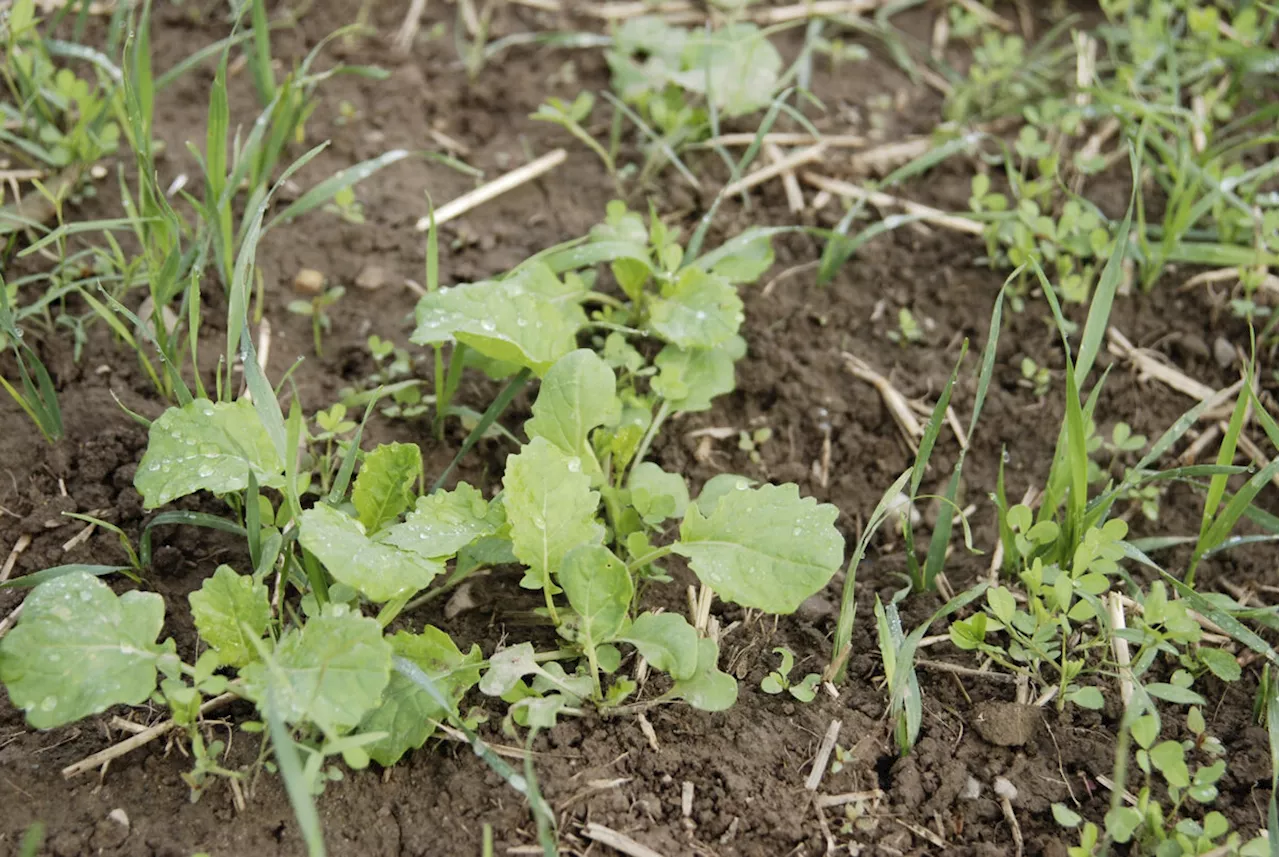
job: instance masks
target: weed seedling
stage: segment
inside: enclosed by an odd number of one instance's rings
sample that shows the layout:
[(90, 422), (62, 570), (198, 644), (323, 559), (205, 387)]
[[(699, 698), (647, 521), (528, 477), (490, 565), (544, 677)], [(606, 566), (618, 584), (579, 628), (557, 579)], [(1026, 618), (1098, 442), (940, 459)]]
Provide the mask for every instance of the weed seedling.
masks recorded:
[(309, 300), (296, 299), (287, 304), (289, 312), (305, 317), (310, 318), (313, 338), (313, 345), (316, 356), (322, 356), (322, 340), (324, 335), (330, 331), (332, 323), (327, 310), (345, 294), (345, 287), (334, 285)]
[(799, 701), (805, 703), (811, 702), (815, 697), (822, 677), (816, 673), (810, 673), (798, 682), (793, 683), (790, 677), (794, 664), (794, 655), (787, 647), (777, 647), (773, 650), (781, 659), (780, 666), (761, 680), (760, 689), (768, 694), (775, 695), (786, 692)]

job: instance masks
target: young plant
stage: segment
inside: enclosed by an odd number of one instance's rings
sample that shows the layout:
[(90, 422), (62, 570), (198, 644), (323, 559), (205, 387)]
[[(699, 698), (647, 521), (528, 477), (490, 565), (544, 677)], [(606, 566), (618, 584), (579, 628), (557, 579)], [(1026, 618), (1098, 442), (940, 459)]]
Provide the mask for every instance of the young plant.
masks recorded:
[(782, 659), (778, 669), (771, 671), (761, 682), (760, 687), (766, 694), (776, 695), (786, 692), (802, 703), (813, 702), (822, 677), (816, 673), (810, 673), (798, 682), (793, 683), (790, 677), (794, 664), (794, 655), (787, 647), (776, 647), (773, 651)]
[(345, 288), (341, 286), (332, 286), (309, 300), (296, 299), (287, 304), (289, 312), (311, 319), (314, 352), (318, 358), (322, 355), (322, 336), (331, 329), (332, 324), (327, 310), (345, 295)]

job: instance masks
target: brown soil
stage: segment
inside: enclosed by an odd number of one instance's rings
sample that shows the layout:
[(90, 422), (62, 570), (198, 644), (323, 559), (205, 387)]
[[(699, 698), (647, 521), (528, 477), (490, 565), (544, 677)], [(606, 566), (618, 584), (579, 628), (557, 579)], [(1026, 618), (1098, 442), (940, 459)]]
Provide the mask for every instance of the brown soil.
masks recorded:
[[(1064, 854), (1065, 837), (1048, 811), (1051, 801), (1078, 801), (1084, 815), (1100, 819), (1108, 799), (1095, 777), (1111, 772), (1117, 709), (1028, 712), (1012, 705), (1012, 685), (920, 670), (926, 712), (920, 745), (909, 757), (896, 758), (887, 729), (870, 604), (900, 587), (901, 547), (881, 540), (861, 571), (851, 676), (838, 698), (801, 705), (759, 691), (777, 644), (791, 647), (805, 672), (828, 659), (840, 583), (776, 623), (720, 607), (721, 622), (744, 621), (725, 641), (725, 663), (741, 679), (739, 703), (724, 715), (669, 708), (651, 712), (656, 747), (632, 718), (571, 720), (537, 740), (536, 768), (542, 789), (558, 813), (566, 853), (593, 853), (579, 831), (590, 820), (623, 832), (665, 855), (823, 854), (830, 841), (871, 846), (867, 853), (1011, 854), (1012, 835), (990, 786), (1001, 775), (1018, 787), (1014, 807), (1028, 853)], [(975, 264), (978, 243), (952, 234), (903, 229), (874, 241), (823, 290), (807, 270), (746, 293), (749, 354), (738, 370), (738, 389), (711, 411), (675, 420), (655, 448), (655, 459), (700, 481), (727, 470), (787, 482), (843, 510), (839, 525), (851, 544), (884, 488), (912, 459), (875, 391), (843, 370), (842, 351), (857, 353), (885, 372), (909, 395), (933, 399), (967, 336), (974, 345), (956, 408), (967, 421), (973, 372), (1003, 274)], [(429, 3), (424, 32), (441, 19), (446, 32), (401, 62), (387, 48), (405, 4), (374, 4), (378, 37), (339, 50), (352, 62), (381, 63), (392, 75), (383, 83), (340, 77), (327, 84), (308, 133), (334, 142), (304, 176), (304, 183), (392, 147), (422, 147), (432, 127), (468, 145), (467, 161), (492, 175), (559, 145), (572, 153), (560, 170), (444, 228), (444, 280), (467, 281), (501, 272), (540, 249), (581, 234), (600, 218), (613, 186), (596, 158), (556, 128), (526, 119), (547, 95), (608, 87), (598, 52), (514, 47), (469, 83), (451, 46), (452, 8)], [(44, 853), (60, 855), (302, 854), (303, 850), (282, 785), (268, 774), (254, 781), (246, 811), (235, 811), (228, 787), (218, 782), (195, 804), (179, 775), (190, 765), (179, 745), (158, 742), (114, 762), (104, 776), (65, 781), (58, 770), (124, 736), (106, 717), (50, 732), (35, 732), (0, 698), (0, 854), (15, 854), (23, 831), (38, 819), (49, 828)], [(423, 240), (413, 229), (428, 190), (437, 202), (468, 190), (470, 180), (434, 163), (411, 162), (392, 167), (358, 187), (369, 223), (359, 227), (319, 212), (269, 235), (259, 255), (275, 337), (269, 374), (277, 378), (302, 354), (308, 358), (294, 377), (308, 414), (373, 370), (363, 343), (370, 332), (406, 343), (413, 297), (399, 281), (422, 278)], [(0, 554), (27, 532), (35, 538), (16, 563), (15, 576), (65, 562), (114, 562), (122, 558), (115, 536), (99, 532), (68, 552), (61, 547), (82, 525), (59, 518), (60, 511), (96, 512), (136, 537), (146, 519), (131, 480), (146, 437), (113, 400), (152, 418), (164, 408), (143, 375), (98, 325), (77, 363), (64, 336), (46, 338), (38, 346), (55, 375), (69, 436), (56, 446), (45, 444), (8, 399), (0, 400)], [(318, 804), (331, 853), (342, 855), (479, 854), (483, 825), (492, 825), (499, 853), (527, 853), (536, 839), (525, 803), (464, 747), (446, 742), (413, 754), (392, 771), (353, 773), (330, 785)], [(1044, 479), (1062, 410), (1054, 394), (1041, 401), (1018, 383), (1024, 354), (1061, 371), (1061, 347), (1039, 304), (1020, 314), (1006, 312), (995, 379), (965, 471), (978, 546), (993, 545), (994, 519), (986, 498), (1004, 449), (1011, 496)], [(1191, 376), (1218, 388), (1235, 379), (1211, 357), (1215, 337), (1247, 344), (1247, 331), (1203, 291), (1176, 291), (1186, 272), (1171, 271), (1151, 294), (1119, 302), (1113, 321), (1133, 342), (1162, 351)], [(1250, 724), (1256, 666), (1238, 684), (1207, 684), (1209, 729), (1225, 741), (1231, 761), (1218, 806), (1244, 832), (1264, 826), (1270, 779), (1266, 733)], [(877, 58), (869, 66), (819, 67), (814, 89), (830, 110), (819, 124), (841, 132), (867, 120), (879, 95), (897, 99), (898, 109), (883, 118), (886, 139), (931, 128), (941, 101)], [(188, 655), (195, 644), (184, 597), (220, 562), (242, 559), (242, 547), (208, 530), (181, 528), (159, 532), (151, 585), (168, 600), (168, 633)], [(1100, 426), (1121, 420), (1154, 437), (1192, 403), (1117, 364), (1098, 407)], [(212, 68), (204, 66), (162, 93), (155, 120), (167, 147), (164, 181), (190, 167), (183, 141), (202, 132)], [(883, 788), (885, 797), (849, 823), (838, 807), (821, 819), (803, 785), (818, 745), (833, 718), (851, 760), (821, 783), (824, 794)], [(489, 651), (503, 635), (515, 580), (496, 574), (491, 585), (473, 587), (477, 607), (449, 621), (433, 609), (415, 617)], [(286, 311), (293, 274), (305, 265), (347, 286), (321, 359), (312, 356), (308, 323)], [(198, 23), (187, 5), (156, 5), (157, 69), (223, 34), (215, 10)], [(354, 4), (318, 1), (295, 30), (278, 30), (274, 52), (288, 64), (349, 18)], [(1275, 551), (1260, 547), (1223, 554), (1200, 573), (1204, 585), (1274, 583)], [(720, 215), (713, 241), (754, 223), (791, 223), (780, 186), (768, 184), (747, 212), (732, 204)], [(903, 194), (946, 209), (964, 208), (968, 177), (958, 164), (940, 168)], [(443, 466), (456, 446), (435, 444), (424, 423), (375, 421), (371, 441), (418, 441), (431, 469)], [(1201, 509), (1192, 491), (1176, 485), (1165, 495), (1153, 533), (1194, 533)], [(775, 430), (756, 465), (729, 439), (699, 449), (696, 428), (762, 426)], [(659, 207), (690, 229), (709, 202), (667, 174)], [(497, 15), (493, 35), (567, 27), (569, 23), (511, 4)], [(251, 712), (233, 707), (210, 734), (232, 739), (231, 764), (251, 764), (260, 746), (232, 726)], [(508, 449), (487, 441), (465, 463), (464, 477), (490, 487)], [(884, 337), (897, 308), (908, 306), (925, 328), (923, 345), (899, 348)], [(815, 240), (796, 235), (776, 242), (778, 264), (763, 282), (821, 253)], [(958, 589), (983, 574), (989, 559), (957, 552), (947, 574)], [(217, 355), (224, 312), (216, 287), (207, 290), (206, 355)], [(926, 489), (946, 479), (958, 448), (944, 434)], [(374, 292), (353, 288), (353, 280), (370, 263), (388, 270), (390, 284)], [(919, 623), (938, 605), (928, 597), (908, 600), (903, 623)], [(927, 35), (931, 12), (896, 21), (917, 35)], [(818, 479), (826, 424), (830, 426), (829, 481)], [(242, 73), (232, 103), (253, 104)], [(20, 594), (3, 592), (0, 617), (18, 605)], [(681, 815), (684, 784), (693, 785), (692, 814)], [(978, 799), (960, 797), (971, 777), (982, 785)], [(482, 405), (491, 391), (475, 386), (463, 396)], [(713, 175), (724, 168), (710, 155), (697, 166)], [(355, 121), (339, 123), (342, 101), (355, 107)], [(831, 205), (815, 221), (830, 226), (840, 215)], [(831, 156), (825, 170), (840, 176), (844, 156)], [(144, 722), (162, 712), (114, 711)], [(118, 808), (128, 815), (127, 827), (107, 815)]]

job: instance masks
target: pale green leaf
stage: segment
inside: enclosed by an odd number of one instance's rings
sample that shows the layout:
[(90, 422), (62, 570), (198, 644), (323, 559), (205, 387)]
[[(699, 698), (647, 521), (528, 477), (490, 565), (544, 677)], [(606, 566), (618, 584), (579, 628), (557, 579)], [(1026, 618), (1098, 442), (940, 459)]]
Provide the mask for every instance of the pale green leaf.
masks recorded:
[(501, 504), (491, 506), (479, 491), (464, 481), (451, 491), (441, 491), (418, 498), (415, 508), (406, 518), (404, 522), (393, 527), (380, 536), (381, 542), (433, 559), (444, 559), (454, 555), (471, 543), (495, 533), (503, 523)]
[(240, 575), (227, 565), (221, 565), (205, 580), (200, 589), (189, 594), (188, 598), (194, 623), (200, 638), (218, 654), (219, 661), (226, 666), (240, 667), (258, 659), (258, 650), (255, 644), (265, 634), (270, 618), (270, 609), (267, 587), (246, 575)]
[(671, 345), (664, 347), (654, 360), (659, 372), (652, 382), (652, 390), (670, 401), (672, 408), (677, 411), (694, 412), (710, 409), (713, 399), (735, 390), (735, 362), (745, 354), (745, 342), (740, 336), (735, 336), (719, 347), (711, 349), (686, 349)]
[(747, 489), (756, 486), (757, 482), (741, 475), (728, 473), (724, 473), (715, 475), (705, 483), (697, 498), (696, 503), (703, 516), (710, 516), (714, 511), (720, 500), (725, 496), (734, 491)]
[(656, 614), (647, 612), (641, 614), (628, 626), (623, 629), (617, 639), (632, 644), (654, 669), (670, 674), (674, 679), (684, 679), (692, 676), (698, 667), (698, 637), (696, 631), (680, 613), (664, 613)]
[[(455, 340), (466, 344), (486, 357), (526, 367), (541, 377), (560, 358), (576, 348), (575, 335), (587, 319), (576, 301), (582, 289), (563, 284), (541, 266), (532, 266), (525, 275), (498, 282), (481, 282), (439, 289), (422, 297), (416, 309), (417, 328), (411, 338), (414, 343), (422, 345)], [(559, 284), (559, 289), (552, 287), (551, 282)]]
[(396, 519), (414, 503), (415, 485), (421, 478), (423, 471), (421, 451), (415, 443), (391, 443), (378, 446), (366, 456), (354, 484), (351, 498), (360, 520), (367, 532), (374, 533), (386, 523)]
[(758, 279), (774, 263), (774, 255), (771, 243), (771, 237), (777, 229), (751, 228), (695, 261), (693, 265), (723, 277), (731, 283), (751, 283)]
[(150, 425), (147, 449), (136, 471), (134, 485), (143, 498), (144, 508), (152, 509), (202, 489), (221, 494), (245, 490), (251, 469), (259, 486), (279, 488), (284, 484), (284, 465), (251, 402), (244, 399), (216, 404), (204, 399), (197, 399), (181, 407), (171, 407)]
[(683, 518), (689, 503), (689, 494), (684, 478), (680, 474), (667, 472), (653, 462), (641, 462), (632, 469), (628, 479), (628, 488), (631, 494), (632, 505), (647, 524), (656, 525), (669, 518)]
[(6, 687), (13, 706), (23, 709), (31, 726), (47, 730), (103, 711), (111, 705), (143, 703), (155, 689), (158, 658), (174, 651), (173, 642), (155, 643), (164, 622), (164, 601), (158, 594), (133, 591), (118, 596), (98, 578), (83, 572), (74, 572), (37, 585), (25, 599), (21, 621), (0, 643), (0, 680)]
[(540, 668), (534, 658), (535, 652), (532, 644), (527, 642), (502, 649), (489, 658), (489, 666), (479, 684), (480, 691), (486, 695), (498, 697), (507, 693), (525, 676), (539, 672)]
[(738, 687), (735, 679), (718, 668), (719, 649), (716, 643), (708, 638), (701, 638), (697, 646), (697, 665), (692, 675), (685, 679), (677, 680), (666, 697), (682, 699), (695, 708), (706, 711), (722, 711), (732, 707), (737, 697)]
[(421, 747), (435, 730), (435, 721), (444, 721), (450, 713), (457, 713), (457, 705), (467, 691), (479, 681), (482, 655), (477, 645), (464, 655), (443, 631), (428, 624), (420, 635), (402, 631), (389, 638), (394, 653), (413, 662), (432, 679), (451, 705), (447, 712), (433, 697), (412, 680), (394, 670), (382, 697), (381, 704), (366, 715), (360, 725), (360, 732), (385, 732), (386, 736), (367, 746), (368, 755), (384, 767), (394, 764), (409, 750)]
[(777, 86), (783, 62), (779, 53), (756, 25), (751, 23), (735, 23), (689, 37), (681, 58), (681, 65), (686, 70), (670, 75), (674, 80), (690, 91), (704, 94), (715, 102), (722, 115), (729, 118), (747, 115), (767, 107)]
[(567, 554), (559, 569), (558, 580), (571, 606), (579, 617), (578, 629), (584, 646), (593, 647), (614, 639), (626, 620), (634, 590), (633, 582), (626, 566), (609, 549), (599, 545), (581, 545)]
[(689, 506), (682, 524), (680, 541), (674, 544), (674, 550), (687, 558), (698, 577), (724, 600), (774, 613), (789, 613), (828, 583), (843, 561), (844, 541), (834, 525), (839, 510), (828, 504), (819, 504), (812, 498), (800, 498), (796, 484), (735, 489), (721, 498), (710, 516), (704, 516), (695, 503)]
[(1184, 749), (1178, 741), (1166, 740), (1155, 745), (1149, 752), (1150, 759), (1171, 786), (1184, 788), (1190, 785), (1190, 775), (1185, 759)]
[(566, 455), (545, 438), (536, 437), (519, 454), (508, 458), (504, 480), (503, 502), (511, 529), (513, 552), (544, 585), (550, 582), (551, 574), (559, 569), (564, 558), (573, 548), (583, 544), (601, 544), (605, 529), (595, 520), (600, 496), (590, 489), (591, 479), (584, 471), (579, 458)]
[(351, 612), (343, 605), (329, 605), (322, 615), (313, 617), (299, 630), (294, 628), (284, 635), (267, 662), (253, 662), (240, 671), (245, 693), (259, 705), (265, 705), (269, 688), (276, 709), (283, 720), (291, 724), (312, 723), (330, 735), (355, 727), (370, 710), (377, 706), (389, 681), (393, 646), (382, 637), (382, 628), (376, 620)]
[(320, 560), (336, 580), (352, 587), (374, 602), (382, 602), (423, 589), (443, 570), (443, 564), (420, 554), (400, 549), (389, 541), (400, 537), (399, 524), (371, 539), (358, 521), (329, 506), (321, 504), (303, 512), (300, 521), (299, 543)]
[(650, 304), (649, 328), (667, 341), (682, 348), (714, 348), (727, 342), (736, 335), (743, 321), (743, 304), (734, 287), (725, 278), (690, 267), (680, 272), (674, 285), (664, 288), (662, 296)]
[(616, 381), (612, 369), (593, 351), (579, 348), (559, 359), (548, 371), (543, 380), (536, 400), (532, 407), (533, 417), (524, 425), (528, 437), (543, 437), (567, 454), (578, 457), (589, 464), (595, 461), (587, 442), (589, 433), (598, 426), (615, 424), (620, 418), (621, 404), (616, 394)]

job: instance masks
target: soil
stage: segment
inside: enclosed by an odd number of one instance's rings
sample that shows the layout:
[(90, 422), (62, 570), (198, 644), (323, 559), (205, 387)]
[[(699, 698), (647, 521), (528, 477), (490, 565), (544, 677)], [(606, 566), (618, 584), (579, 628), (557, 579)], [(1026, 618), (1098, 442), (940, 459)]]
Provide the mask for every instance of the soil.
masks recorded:
[[(861, 570), (850, 681), (807, 706), (759, 691), (779, 644), (796, 651), (800, 674), (826, 664), (838, 605), (840, 578), (796, 614), (776, 620), (717, 605), (721, 626), (740, 623), (725, 639), (723, 664), (741, 679), (738, 705), (719, 715), (672, 707), (651, 711), (652, 742), (634, 718), (569, 720), (536, 740), (534, 764), (541, 788), (559, 817), (564, 853), (605, 853), (580, 832), (587, 821), (607, 825), (666, 855), (822, 855), (832, 842), (854, 854), (1011, 854), (1014, 836), (992, 789), (997, 776), (1017, 787), (1012, 804), (1027, 854), (1063, 855), (1068, 840), (1048, 808), (1062, 800), (1099, 819), (1109, 799), (1096, 777), (1111, 774), (1118, 711), (1018, 707), (1011, 684), (920, 669), (926, 717), (916, 751), (898, 759), (887, 728), (871, 605), (900, 587), (905, 563), (900, 539), (879, 538)], [(967, 337), (973, 345), (954, 402), (964, 422), (972, 405), (974, 370), (1003, 274), (971, 261), (983, 253), (977, 241), (942, 231), (905, 228), (874, 240), (823, 289), (809, 270), (822, 245), (801, 234), (776, 240), (777, 264), (758, 287), (745, 290), (749, 353), (738, 369), (738, 389), (707, 412), (673, 420), (652, 458), (701, 482), (722, 471), (787, 482), (843, 510), (838, 524), (851, 545), (882, 491), (913, 459), (875, 390), (845, 371), (843, 352), (871, 362), (909, 396), (934, 400)], [(406, 4), (373, 4), (376, 36), (332, 47), (347, 62), (381, 64), (391, 75), (383, 82), (340, 76), (326, 83), (307, 134), (334, 142), (301, 177), (301, 185), (393, 147), (422, 148), (436, 130), (466, 145), (465, 160), (492, 176), (560, 145), (571, 154), (558, 170), (444, 227), (440, 270), (446, 283), (485, 279), (595, 224), (616, 190), (597, 159), (556, 127), (527, 119), (547, 95), (607, 88), (607, 70), (598, 52), (514, 46), (469, 81), (453, 51), (453, 7), (429, 3), (422, 30), (444, 29), (401, 60), (388, 47)], [(112, 715), (149, 723), (163, 712), (121, 709), (61, 730), (37, 732), (0, 696), (0, 855), (16, 854), (23, 831), (37, 819), (47, 826), (47, 855), (293, 855), (304, 853), (285, 792), (270, 774), (245, 784), (249, 805), (239, 812), (222, 780), (193, 802), (180, 775), (190, 767), (179, 743), (159, 741), (113, 762), (105, 773), (64, 781), (59, 769), (125, 737)], [(383, 171), (357, 188), (368, 222), (358, 226), (321, 212), (269, 234), (259, 256), (274, 333), (269, 374), (276, 379), (304, 355), (294, 379), (308, 414), (373, 371), (364, 340), (372, 333), (406, 344), (414, 298), (402, 280), (422, 278), (425, 242), (413, 228), (428, 190), (437, 204), (470, 189), (472, 180), (436, 163), (412, 160)], [(116, 562), (123, 558), (116, 536), (100, 531), (65, 549), (83, 525), (60, 516), (63, 511), (93, 512), (137, 537), (147, 519), (131, 481), (147, 437), (119, 405), (153, 418), (165, 407), (131, 357), (97, 324), (77, 362), (67, 336), (33, 337), (58, 386), (68, 436), (46, 445), (8, 398), (0, 400), (0, 543), (3, 554), (24, 534), (33, 536), (13, 575), (70, 562)], [(318, 801), (330, 853), (342, 855), (480, 854), (483, 828), (491, 825), (499, 853), (538, 853), (527, 805), (462, 745), (442, 741), (413, 754), (391, 771), (346, 772)], [(1029, 355), (1062, 375), (1061, 345), (1038, 304), (1005, 315), (994, 380), (964, 471), (977, 546), (995, 544), (990, 492), (1003, 454), (1011, 497), (1043, 482), (1062, 412), (1057, 397), (1038, 398), (1020, 382), (1020, 360)], [(1176, 289), (1193, 271), (1171, 269), (1151, 293), (1118, 301), (1112, 322), (1135, 343), (1162, 353), (1187, 374), (1218, 389), (1236, 379), (1212, 357), (1216, 338), (1247, 347), (1247, 331), (1210, 291)], [(939, 120), (940, 96), (910, 81), (873, 46), (867, 66), (816, 67), (813, 89), (829, 109), (817, 125), (831, 131), (868, 131), (889, 140), (929, 130)], [(1207, 683), (1209, 730), (1224, 740), (1231, 762), (1217, 807), (1247, 834), (1264, 827), (1271, 782), (1266, 734), (1250, 720), (1259, 667), (1254, 664), (1239, 683)], [(208, 529), (159, 530), (150, 586), (167, 600), (169, 634), (188, 655), (195, 647), (185, 599), (220, 562), (243, 562), (243, 547)], [(1156, 437), (1193, 402), (1102, 354), (1112, 370), (1097, 410), (1104, 431), (1119, 420)], [(160, 94), (155, 114), (166, 182), (192, 166), (183, 142), (203, 127), (212, 67), (203, 65)], [(491, 651), (524, 601), (509, 574), (472, 589), (475, 606), (452, 619), (431, 607), (412, 617)], [(158, 70), (225, 34), (218, 3), (157, 4), (153, 42)], [(304, 266), (348, 287), (316, 358), (307, 320), (287, 312), (294, 274)], [(351, 17), (354, 4), (317, 0), (296, 27), (277, 30), (273, 49), (286, 67)], [(804, 783), (821, 739), (834, 719), (848, 760), (820, 783), (824, 795), (879, 789), (881, 797), (817, 812)], [(1258, 546), (1217, 556), (1199, 572), (1204, 586), (1274, 584), (1276, 550)], [(707, 246), (751, 224), (794, 223), (777, 182), (756, 191), (750, 209), (726, 204)], [(967, 166), (946, 163), (901, 193), (944, 209), (964, 209), (968, 192)], [(1196, 532), (1201, 508), (1191, 490), (1174, 484), (1163, 497), (1157, 525), (1128, 512), (1138, 534)], [(449, 460), (460, 436), (436, 444), (424, 422), (376, 420), (368, 440), (419, 442), (431, 473)], [(714, 191), (694, 192), (669, 170), (656, 192), (659, 210), (689, 233)], [(492, 36), (588, 26), (514, 4), (498, 6)], [(261, 746), (233, 725), (252, 713), (244, 705), (224, 710), (209, 735), (231, 741), (229, 765), (252, 764)], [(491, 490), (509, 448), (487, 440), (467, 459), (460, 475)], [(730, 439), (707, 441), (697, 429), (772, 427), (756, 464)], [(208, 284), (203, 352), (219, 353), (225, 309), (215, 283)], [(885, 338), (899, 307), (909, 307), (923, 327), (924, 343), (903, 348)], [(990, 556), (968, 556), (958, 545), (946, 575), (957, 590), (985, 574)], [(944, 433), (925, 487), (939, 491), (959, 451), (954, 438)], [(935, 595), (907, 600), (903, 624), (913, 628), (939, 606)], [(926, 41), (933, 13), (917, 9), (894, 23)], [(713, 155), (691, 155), (708, 188), (717, 188), (724, 168)], [(369, 265), (382, 267), (388, 284), (371, 291), (354, 286)], [(461, 398), (482, 407), (493, 389), (469, 379)], [(247, 73), (233, 79), (233, 104), (253, 105)], [(1117, 176), (1097, 197), (1125, 200), (1128, 178)], [(841, 213), (831, 205), (805, 218), (830, 227)], [(845, 177), (846, 154), (831, 155), (823, 171)], [(0, 591), (0, 617), (18, 605), (20, 593)], [(78, 215), (103, 216), (112, 209), (92, 199)], [(187, 507), (218, 512), (214, 501), (192, 497)], [(506, 743), (493, 718), (485, 734), (496, 745)], [(683, 584), (663, 595), (679, 610)], [(1164, 556), (1172, 569), (1186, 561), (1176, 550)], [(682, 813), (682, 793), (692, 786), (691, 812)], [(523, 399), (506, 419), (519, 426)]]

